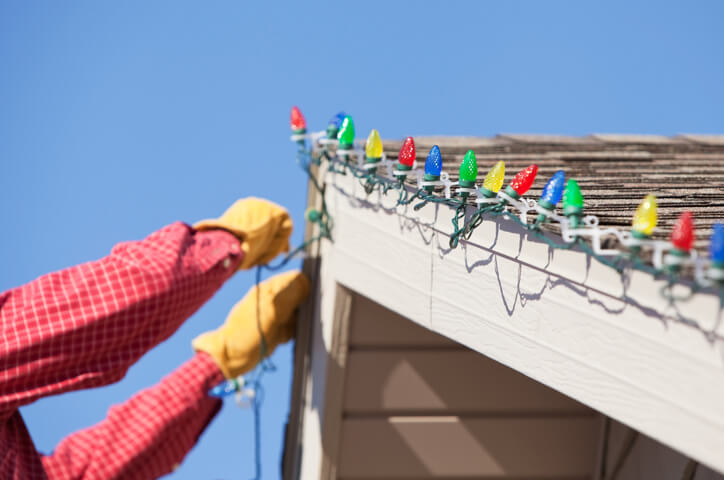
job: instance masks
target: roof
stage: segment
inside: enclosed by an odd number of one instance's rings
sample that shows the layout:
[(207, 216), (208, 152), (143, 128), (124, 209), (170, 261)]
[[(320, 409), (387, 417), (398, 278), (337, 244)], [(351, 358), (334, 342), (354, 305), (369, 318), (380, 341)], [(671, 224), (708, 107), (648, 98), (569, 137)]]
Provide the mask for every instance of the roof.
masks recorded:
[[(443, 169), (448, 172), (452, 180), (457, 180), (459, 167), (467, 150), (472, 149), (476, 154), (480, 180), (495, 162), (503, 159), (506, 164), (506, 182), (516, 172), (533, 163), (539, 166), (538, 177), (526, 197), (538, 198), (546, 181), (556, 170), (564, 169), (568, 178), (577, 179), (585, 199), (585, 214), (597, 215), (602, 226), (630, 227), (634, 212), (645, 195), (651, 193), (657, 197), (659, 209), (659, 222), (653, 238), (668, 238), (677, 217), (685, 210), (693, 211), (697, 235), (696, 248), (706, 248), (713, 223), (724, 220), (724, 135), (680, 135), (672, 137), (654, 135), (596, 134), (582, 137), (555, 135), (501, 134), (494, 137), (447, 137), (443, 136), (415, 137), (417, 161), (423, 164), (430, 148), (437, 143), (443, 155)], [(386, 156), (395, 160), (402, 144), (401, 140), (385, 140), (384, 147)]]

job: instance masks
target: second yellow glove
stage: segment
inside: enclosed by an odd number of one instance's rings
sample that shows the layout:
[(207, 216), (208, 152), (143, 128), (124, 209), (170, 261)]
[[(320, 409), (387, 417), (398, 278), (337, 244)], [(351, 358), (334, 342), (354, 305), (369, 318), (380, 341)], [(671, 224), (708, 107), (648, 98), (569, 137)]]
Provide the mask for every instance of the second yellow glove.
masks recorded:
[(310, 287), (307, 278), (300, 272), (287, 272), (273, 277), (260, 284), (258, 288), (254, 287), (230, 311), (224, 324), (216, 330), (202, 334), (193, 341), (192, 346), (197, 351), (204, 351), (212, 357), (227, 378), (234, 378), (251, 370), (261, 359), (261, 339), (257, 322), (257, 304), (259, 309), (259, 324), (263, 333), (267, 348), (266, 355), (270, 355), (276, 346), (291, 339), (295, 330), (294, 311), (308, 296)]

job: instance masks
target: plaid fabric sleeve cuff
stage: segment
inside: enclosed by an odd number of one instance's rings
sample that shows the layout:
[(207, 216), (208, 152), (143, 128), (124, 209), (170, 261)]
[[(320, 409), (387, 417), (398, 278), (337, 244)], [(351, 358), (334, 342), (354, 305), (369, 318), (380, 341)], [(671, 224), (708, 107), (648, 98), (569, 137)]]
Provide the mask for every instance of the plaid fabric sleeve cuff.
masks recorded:
[(225, 378), (223, 374), (212, 358), (204, 352), (197, 352), (193, 358), (180, 367), (179, 372), (184, 381), (191, 381), (191, 388), (197, 387), (206, 397), (209, 390), (224, 380)]

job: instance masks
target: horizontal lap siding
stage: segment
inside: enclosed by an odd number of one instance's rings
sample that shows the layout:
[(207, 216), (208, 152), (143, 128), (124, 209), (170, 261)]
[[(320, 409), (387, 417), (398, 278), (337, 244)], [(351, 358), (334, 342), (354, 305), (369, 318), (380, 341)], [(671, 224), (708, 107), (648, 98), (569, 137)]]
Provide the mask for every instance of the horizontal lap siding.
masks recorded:
[(475, 478), (516, 480), (551, 479), (590, 479), (594, 467), (601, 418), (589, 408), (511, 369), (412, 322), (359, 295), (355, 295), (352, 308), (344, 391), (340, 454), (337, 477), (352, 480), (377, 478), (436, 479)]
[(360, 348), (445, 348), (464, 349), (458, 343), (424, 328), (418, 327), (407, 319), (360, 295), (356, 295), (350, 321), (349, 349)]
[(346, 384), (344, 409), (349, 414), (412, 412), (452, 413), (464, 415), (557, 414), (591, 415), (592, 411), (579, 403), (501, 364), (470, 350), (448, 351), (396, 351), (352, 351), (348, 357), (347, 374), (349, 380)]
[[(431, 220), (441, 234), (432, 233), (423, 214), (420, 224), (401, 214), (394, 216), (374, 203), (366, 207), (342, 199), (336, 217), (337, 281), (349, 288), (358, 289), (424, 325), (444, 333), (567, 392), (687, 452), (708, 458), (706, 449), (690, 445), (717, 444), (712, 427), (702, 428), (693, 412), (700, 410), (715, 418), (717, 411), (688, 388), (720, 364), (684, 330), (677, 322), (661, 321), (662, 333), (656, 324), (659, 304), (642, 295), (653, 282), (636, 275), (623, 281), (611, 270), (609, 276), (576, 252), (558, 251), (548, 259), (547, 250), (502, 222), (495, 228), (480, 228), (467, 248), (451, 252), (443, 250), (448, 218)], [(355, 297), (350, 331), (340, 434), (339, 476), (349, 480), (372, 478), (481, 478), (494, 479), (591, 478), (595, 461), (583, 475), (565, 473), (557, 464), (530, 475), (512, 469), (496, 473), (477, 462), (476, 455), (455, 456), (473, 447), (505, 460), (505, 454), (481, 444), (477, 431), (494, 432), (493, 426), (472, 426), (478, 421), (512, 422), (546, 420), (562, 422), (551, 433), (565, 431), (566, 422), (595, 420), (595, 414), (551, 410), (535, 393), (502, 391), (493, 399), (479, 386), (487, 374), (478, 372), (471, 362), (449, 360), (465, 349), (361, 297)], [(541, 176), (549, 176), (562, 163), (581, 169), (573, 172), (578, 179), (587, 165), (595, 169), (583, 179), (591, 211), (611, 215), (606, 221), (627, 225), (640, 197), (651, 187), (669, 189), (661, 199), (665, 230), (681, 208), (703, 205), (700, 218), (711, 219), (724, 191), (718, 185), (710, 198), (700, 198), (711, 185), (687, 185), (687, 195), (675, 197), (679, 178), (668, 178), (686, 168), (703, 169), (708, 161), (719, 171), (724, 158), (706, 158), (700, 153), (677, 153), (676, 173), (665, 168), (666, 152), (655, 151), (644, 157), (634, 150), (626, 161), (620, 151), (571, 156), (508, 153), (508, 181), (515, 169), (537, 160), (541, 165)], [(676, 478), (684, 461), (677, 453), (657, 443), (655, 450), (642, 441), (622, 472), (632, 478)], [(514, 452), (522, 465), (534, 465), (541, 449), (523, 447), (530, 436), (511, 427), (520, 436)], [(677, 381), (663, 383), (653, 367), (669, 360)], [(637, 179), (621, 173), (638, 161), (637, 171), (648, 183), (635, 192)], [(649, 476), (664, 464), (659, 455), (676, 460), (665, 477)], [(700, 297), (682, 306), (688, 316), (702, 310)], [(482, 175), (497, 154), (478, 156)], [(446, 451), (446, 455), (428, 455), (426, 440)], [(627, 298), (643, 302), (618, 303), (618, 282)], [(576, 445), (591, 445), (591, 432), (577, 439)], [(709, 480), (708, 471), (701, 467), (695, 480)], [(340, 180), (340, 192), (356, 191)], [(533, 253), (538, 252), (550, 263), (537, 262)], [(464, 151), (461, 147), (454, 160), (458, 165)], [(424, 357), (439, 355), (436, 363)], [(541, 181), (531, 198), (540, 194)], [(455, 470), (451, 470), (450, 457), (455, 459)], [(475, 292), (465, 298), (463, 289)], [(618, 195), (618, 185), (627, 191)]]
[(594, 455), (599, 424), (595, 418), (552, 419), (548, 418), (492, 418), (488, 419), (449, 417), (393, 417), (377, 419), (348, 419), (343, 422), (342, 456), (339, 471), (341, 477), (389, 478), (414, 476), (424, 478), (446, 477), (519, 478), (582, 478), (589, 474), (595, 460)]
[[(634, 480), (645, 479), (668, 480), (680, 480), (689, 460), (686, 456), (642, 434), (638, 434), (618, 473), (617, 480)], [(612, 420), (609, 433), (606, 460), (606, 469), (608, 476), (612, 475), (630, 437), (631, 428)], [(724, 476), (702, 465), (698, 465), (693, 480), (724, 480)]]

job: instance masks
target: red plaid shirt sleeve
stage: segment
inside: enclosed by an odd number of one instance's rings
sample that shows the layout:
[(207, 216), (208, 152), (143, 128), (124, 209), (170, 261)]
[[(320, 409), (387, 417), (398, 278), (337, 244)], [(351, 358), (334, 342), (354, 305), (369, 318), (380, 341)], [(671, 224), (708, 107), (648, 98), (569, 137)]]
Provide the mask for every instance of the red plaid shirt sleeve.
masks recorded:
[[(169, 336), (215, 292), (236, 270), (243, 256), (237, 238), (224, 231), (197, 232), (185, 224), (175, 223), (158, 231), (141, 241), (123, 243), (116, 246), (108, 257), (44, 276), (26, 285), (0, 294), (0, 422), (6, 421), (0, 429), (0, 477), (5, 478), (37, 478), (24, 474), (22, 465), (37, 465), (38, 459), (22, 458), (23, 454), (37, 456), (16, 409), (42, 396), (111, 383), (123, 377), (129, 366), (148, 350)], [(219, 375), (218, 369), (198, 356), (159, 386), (160, 391), (174, 392), (174, 385), (201, 383)], [(90, 430), (96, 442), (104, 433), (106, 441), (122, 442), (114, 448), (121, 453), (129, 442), (128, 430), (119, 430), (117, 437), (111, 428), (122, 425), (112, 414), (103, 425)], [(128, 429), (138, 429), (159, 438), (173, 426), (144, 421), (139, 425), (131, 421), (134, 416), (127, 417)], [(210, 407), (190, 393), (172, 397), (190, 409), (199, 408), (199, 415), (207, 420), (211, 414), (202, 412)], [(147, 408), (140, 398), (156, 389), (139, 395), (121, 408), (127, 416), (135, 406)], [(55, 454), (47, 465), (59, 465)], [(174, 457), (173, 449), (160, 457)], [(102, 478), (94, 477), (61, 476), (60, 478)], [(125, 455), (129, 462), (140, 457)], [(171, 412), (171, 419), (183, 417)]]
[(179, 464), (221, 406), (221, 400), (207, 396), (208, 390), (223, 379), (223, 375), (210, 357), (204, 353), (199, 353), (157, 385), (139, 393), (124, 404), (111, 408), (106, 419), (94, 427), (75, 433), (62, 441), (51, 456), (42, 457), (42, 463), (45, 471), (50, 479), (154, 479), (170, 472)]

